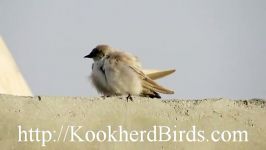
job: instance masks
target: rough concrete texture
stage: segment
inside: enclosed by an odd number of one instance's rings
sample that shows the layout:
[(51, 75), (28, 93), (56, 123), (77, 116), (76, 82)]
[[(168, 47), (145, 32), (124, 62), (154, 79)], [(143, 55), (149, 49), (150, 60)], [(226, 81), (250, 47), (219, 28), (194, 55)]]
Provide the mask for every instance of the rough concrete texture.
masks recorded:
[[(150, 99), (134, 97), (134, 102), (126, 102), (124, 97), (105, 98), (65, 97), (20, 97), (5, 95), (0, 95), (0, 145), (1, 149), (18, 149), (22, 150), (39, 149), (74, 149), (105, 150), (130, 149), (134, 150), (139, 149), (193, 149), (202, 150), (213, 149), (220, 150), (229, 149), (250, 150), (248, 149), (258, 150), (262, 150), (266, 149), (266, 104), (264, 100), (241, 100), (215, 99), (193, 100), (169, 100), (165, 101), (154, 99)], [(145, 142), (122, 142), (118, 143), (106, 142), (84, 142), (80, 143), (74, 142), (68, 142), (70, 137), (66, 136), (66, 142), (52, 142), (46, 143), (47, 147), (41, 147), (41, 142), (18, 142), (18, 125), (21, 125), (23, 129), (38, 128), (41, 130), (56, 130), (58, 134), (62, 125), (66, 127), (69, 125), (79, 125), (84, 126), (85, 130), (105, 130), (108, 125), (115, 127), (121, 125), (128, 130), (137, 130), (150, 129), (155, 125), (166, 125), (172, 128), (176, 125), (176, 130), (191, 130), (194, 124), (198, 130), (204, 130), (206, 138), (211, 138), (208, 134), (214, 130), (222, 131), (227, 130), (231, 131), (236, 130), (246, 130), (248, 133), (248, 142), (214, 142), (210, 141), (198, 142), (157, 142), (153, 143)]]

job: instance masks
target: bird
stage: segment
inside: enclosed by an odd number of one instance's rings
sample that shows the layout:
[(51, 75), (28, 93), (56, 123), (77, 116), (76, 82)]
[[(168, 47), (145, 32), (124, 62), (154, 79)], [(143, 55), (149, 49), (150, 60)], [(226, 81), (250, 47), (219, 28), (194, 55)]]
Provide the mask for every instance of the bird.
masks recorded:
[[(98, 92), (106, 96), (114, 96), (127, 95), (127, 99), (133, 100), (131, 96), (138, 96), (154, 98), (162, 98), (158, 93), (169, 94), (174, 94), (174, 91), (168, 89), (163, 87), (157, 83), (144, 73), (140, 62), (138, 58), (132, 54), (112, 47), (108, 45), (103, 44), (95, 47), (88, 55), (84, 56), (84, 58), (90, 58), (94, 61), (92, 65), (92, 72), (90, 76), (92, 83)], [(157, 77), (153, 72), (152, 77), (158, 78), (158, 74)], [(168, 75), (174, 71), (167, 71)], [(162, 75), (165, 76), (166, 74)]]

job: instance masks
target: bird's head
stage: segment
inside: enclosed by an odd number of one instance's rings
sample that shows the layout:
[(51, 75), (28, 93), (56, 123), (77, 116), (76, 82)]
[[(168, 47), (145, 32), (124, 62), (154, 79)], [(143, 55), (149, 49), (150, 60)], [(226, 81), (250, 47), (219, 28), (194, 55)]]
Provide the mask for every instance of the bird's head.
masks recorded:
[(101, 59), (111, 52), (113, 49), (113, 48), (107, 45), (99, 45), (95, 47), (88, 55), (84, 56), (84, 58), (91, 58), (95, 61), (97, 61)]

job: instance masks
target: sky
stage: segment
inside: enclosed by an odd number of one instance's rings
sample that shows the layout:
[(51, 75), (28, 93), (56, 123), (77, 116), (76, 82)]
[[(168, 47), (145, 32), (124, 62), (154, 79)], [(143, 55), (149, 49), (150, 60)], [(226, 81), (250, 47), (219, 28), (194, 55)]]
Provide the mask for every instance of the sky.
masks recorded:
[(15, 59), (22, 73), (35, 95), (58, 96), (99, 96), (91, 84), (88, 78), (91, 71), (92, 60), (84, 59), (83, 56), (87, 55), (97, 44), (107, 44), (131, 53), (139, 57), (144, 68), (155, 69), (176, 69), (175, 74), (157, 81), (162, 85), (174, 90), (175, 95), (162, 95), (162, 97), (169, 98), (189, 99), (222, 97), (234, 99), (253, 98), (266, 98), (266, 1), (262, 0), (148, 0), (136, 0), (132, 1), (122, 0), (77, 0), (73, 1), (67, 0), (0, 0), (0, 33)]

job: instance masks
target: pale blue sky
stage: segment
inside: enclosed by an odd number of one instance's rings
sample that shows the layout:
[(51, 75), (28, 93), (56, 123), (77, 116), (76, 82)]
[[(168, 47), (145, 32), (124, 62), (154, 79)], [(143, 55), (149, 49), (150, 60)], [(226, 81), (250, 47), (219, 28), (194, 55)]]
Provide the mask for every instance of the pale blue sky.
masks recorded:
[(77, 0), (73, 1), (67, 0), (0, 0), (0, 34), (5, 40), (26, 79), (35, 95), (80, 96), (98, 96), (86, 78), (90, 74), (92, 61), (83, 59), (84, 55), (88, 54), (97, 44), (105, 43), (125, 50), (139, 56), (145, 68), (156, 68), (161, 69), (174, 68), (178, 71), (173, 75), (158, 82), (175, 90), (175, 94), (170, 96), (161, 95), (168, 98), (198, 98), (215, 97), (238, 98), (266, 98), (266, 12), (266, 1), (262, 0), (141, 0), (128, 1), (124, 0)]

